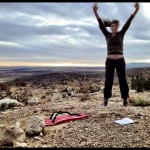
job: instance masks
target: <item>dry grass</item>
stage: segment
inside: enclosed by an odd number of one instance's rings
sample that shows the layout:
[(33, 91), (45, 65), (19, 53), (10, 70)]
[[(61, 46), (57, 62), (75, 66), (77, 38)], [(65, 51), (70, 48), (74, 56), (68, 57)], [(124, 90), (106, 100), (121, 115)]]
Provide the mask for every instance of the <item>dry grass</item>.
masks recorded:
[(149, 100), (148, 96), (144, 95), (140, 95), (142, 96), (138, 95), (136, 96), (131, 96), (129, 100), (131, 104), (131, 105), (136, 106), (150, 106), (150, 98)]

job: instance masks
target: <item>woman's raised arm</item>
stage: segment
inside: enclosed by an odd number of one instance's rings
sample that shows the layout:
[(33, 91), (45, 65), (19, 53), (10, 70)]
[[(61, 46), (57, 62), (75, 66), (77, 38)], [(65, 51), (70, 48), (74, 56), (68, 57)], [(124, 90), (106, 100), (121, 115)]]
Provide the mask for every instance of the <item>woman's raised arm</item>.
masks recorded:
[(95, 3), (93, 7), (92, 7), (96, 18), (99, 23), (99, 26), (101, 30), (105, 36), (106, 37), (108, 33), (108, 32), (101, 19), (99, 16), (98, 11), (97, 13), (98, 8), (99, 8), (97, 4)]
[(121, 31), (124, 35), (125, 33), (128, 29), (130, 25), (132, 20), (135, 16), (137, 13), (139, 9), (139, 5), (137, 1), (134, 5), (135, 9), (136, 8), (134, 12), (133, 13), (126, 22)]

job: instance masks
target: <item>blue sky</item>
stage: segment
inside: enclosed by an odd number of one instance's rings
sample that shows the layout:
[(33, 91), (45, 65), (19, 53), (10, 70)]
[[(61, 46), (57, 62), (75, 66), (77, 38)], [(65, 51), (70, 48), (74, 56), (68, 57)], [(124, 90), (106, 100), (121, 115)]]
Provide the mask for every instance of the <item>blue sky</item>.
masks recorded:
[[(44, 3), (25, 3), (0, 3), (0, 66), (104, 66), (107, 54), (107, 50), (105, 38), (100, 30), (92, 9), (93, 3)], [(133, 20), (124, 38), (124, 55), (127, 63), (134, 62), (150, 62), (150, 3), (143, 3), (139, 3), (141, 8)], [(128, 2), (120, 3), (115, 2), (113, 3), (104, 2), (102, 3), (98, 3), (99, 7), (98, 13), (102, 18), (117, 19), (121, 20), (119, 29), (120, 31), (122, 27), (127, 20), (134, 11), (134, 2), (126, 3)], [(111, 30), (107, 28), (109, 32)]]

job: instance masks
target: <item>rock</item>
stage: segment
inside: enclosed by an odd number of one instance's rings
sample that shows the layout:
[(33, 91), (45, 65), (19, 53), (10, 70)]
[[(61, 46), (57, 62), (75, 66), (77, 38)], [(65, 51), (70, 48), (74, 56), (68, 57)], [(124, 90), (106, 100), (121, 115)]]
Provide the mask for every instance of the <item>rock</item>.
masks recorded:
[(34, 139), (39, 140), (42, 138), (38, 136), (35, 136)]
[(130, 88), (130, 93), (136, 93), (136, 90), (131, 90)]
[[(3, 131), (5, 127), (5, 125), (4, 124), (0, 124), (0, 138), (1, 136)], [(1, 142), (1, 138), (0, 140)]]
[(20, 122), (18, 122), (20, 121), (16, 122), (16, 127), (20, 128)]
[(68, 98), (68, 96), (66, 92), (62, 94), (63, 99), (64, 98)]
[(49, 146), (45, 145), (42, 145), (42, 148), (47, 148)]
[(5, 127), (5, 128), (2, 134), (1, 143), (1, 145), (12, 146), (14, 142), (22, 142), (20, 143), (24, 142), (25, 138), (26, 138), (24, 130), (20, 128), (18, 124), (17, 125), (15, 124), (16, 125), (12, 125)]
[(58, 91), (58, 89), (56, 89), (55, 88), (54, 93), (57, 93)]
[(9, 104), (10, 103), (14, 103), (18, 106), (23, 106), (23, 104), (19, 102), (15, 99), (14, 99), (4, 98), (6, 99), (1, 99), (0, 101), (0, 105), (3, 103)]
[(21, 106), (25, 105), (19, 102), (15, 99), (4, 98), (6, 99), (1, 99), (0, 102), (0, 109), (2, 110), (6, 110), (4, 109), (9, 108), (17, 106)]
[(4, 124), (0, 124), (0, 128), (5, 128), (5, 125)]
[(30, 105), (35, 105), (39, 104), (39, 102), (38, 98), (34, 97), (32, 98), (28, 101), (29, 106)]
[(34, 135), (38, 136), (40, 135), (40, 134), (44, 129), (45, 124), (44, 119), (43, 117), (39, 116), (35, 116), (31, 117), (31, 118), (28, 123), (26, 131), (25, 130), (26, 135), (31, 136), (36, 136)]
[(42, 131), (39, 136), (42, 137), (43, 135)]
[(58, 100), (62, 99), (62, 95), (59, 93), (55, 93), (52, 98), (52, 100)]
[(29, 147), (27, 145), (27, 143), (14, 142), (13, 147), (23, 147), (21, 148), (25, 147)]
[(11, 112), (13, 111), (8, 110), (0, 113), (2, 114), (6, 114)]
[(69, 86), (70, 87), (66, 87), (63, 91), (64, 92), (71, 93), (75, 90), (73, 88)]

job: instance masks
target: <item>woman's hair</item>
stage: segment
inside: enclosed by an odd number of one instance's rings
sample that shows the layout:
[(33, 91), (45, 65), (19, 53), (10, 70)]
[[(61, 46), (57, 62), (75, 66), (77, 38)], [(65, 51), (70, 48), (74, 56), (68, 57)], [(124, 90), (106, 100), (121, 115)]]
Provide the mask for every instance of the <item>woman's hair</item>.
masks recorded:
[(108, 19), (104, 19), (102, 20), (105, 27), (111, 27), (111, 25), (115, 23), (118, 24), (119, 24), (119, 20), (115, 19), (111, 21)]

